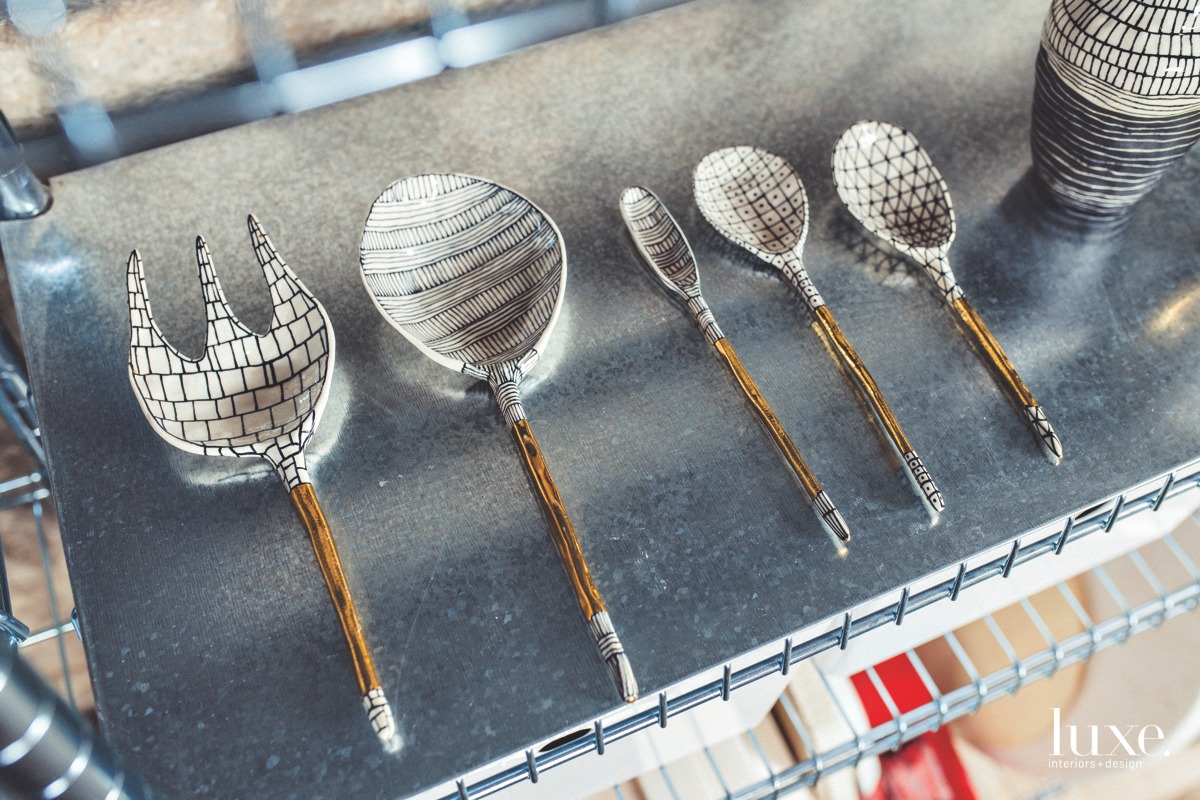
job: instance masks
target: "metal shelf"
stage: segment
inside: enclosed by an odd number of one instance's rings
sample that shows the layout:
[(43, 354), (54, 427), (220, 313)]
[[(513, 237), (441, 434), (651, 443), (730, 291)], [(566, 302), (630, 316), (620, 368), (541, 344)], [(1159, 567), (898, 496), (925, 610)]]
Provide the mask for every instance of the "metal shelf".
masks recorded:
[[(1166, 183), (1145, 207), (1156, 225), (1134, 224), (1124, 245), (1074, 246), (1020, 212), (1027, 118), (1021, 49), (950, 48), (945, 84), (907, 99), (894, 81), (930, 79), (922, 59), (947, 38), (1019, 36), (1033, 49), (1042, 6), (1032, 1), (983, 15), (971, 30), (928, 28), (896, 41), (895, 29), (916, 12), (951, 21), (950, 2), (927, 0), (916, 10), (881, 9), (862, 21), (842, 4), (817, 1), (780, 10), (780, 26), (764, 31), (739, 2), (707, 3), (399, 90), (310, 114), (275, 120), (61, 177), (49, 215), (2, 229), (22, 296), (32, 365), (54, 445), (55, 489), (76, 520), (95, 517), (95, 531), (71, 531), (98, 690), (125, 745), (155, 728), (142, 759), (161, 780), (192, 786), (177, 765), (245, 757), (247, 774), (270, 753), (215, 752), (242, 734), (264, 748), (295, 744), (293, 731), (262, 727), (250, 691), (237, 704), (247, 723), (197, 742), (182, 711), (224, 716), (208, 691), (176, 692), (196, 649), (239, 676), (245, 641), (286, 642), (315, 666), (302, 682), (288, 671), (264, 676), (271, 685), (302, 693), (311, 681), (336, 687), (339, 664), (317, 658), (325, 598), (297, 586), (269, 587), (256, 572), (264, 549), (245, 540), (286, 529), (291, 509), (262, 503), (260, 487), (166, 452), (142, 427), (122, 373), (126, 312), (111, 270), (134, 244), (161, 255), (153, 292), (163, 319), (188, 321), (195, 288), (190, 270), (168, 272), (171, 255), (201, 227), (231, 264), (227, 289), (256, 285), (237, 266), (229, 220), (265, 208), (280, 225), (277, 241), (334, 314), (340, 342), (359, 342), (339, 355), (341, 428), (313, 444), (351, 524), (361, 525), (359, 574), (375, 591), (377, 629), (421, 735), (408, 762), (387, 762), (371, 775), (350, 767), (330, 779), (440, 794), (445, 800), (489, 797), (754, 687), (817, 655), (846, 650), (863, 635), (939, 615), (967, 593), (1102, 540), (1121, 521), (1185, 501), (1200, 480), (1196, 437), (1189, 415), (1163, 412), (1163, 429), (1147, 436), (1141, 417), (1182, 386), (1192, 349), (1149, 325), (1153, 311), (1191, 291), (1192, 232), (1176, 209), (1190, 208), (1189, 175)], [(851, 559), (833, 563), (779, 487), (780, 470), (734, 401), (685, 320), (653, 293), (620, 235), (614, 201), (627, 181), (652, 181), (678, 210), (688, 208), (688, 169), (709, 147), (753, 135), (815, 175), (842, 123), (851, 84), (864, 113), (896, 115), (938, 138), (964, 220), (958, 241), (1001, 332), (1073, 435), (1065, 465), (1052, 474), (1030, 455), (990, 382), (921, 295), (880, 285), (877, 250), (838, 225), (828, 185), (817, 186), (811, 251), (840, 278), (829, 292), (892, 392), (913, 411), (915, 432), (956, 481), (956, 507), (933, 529), (886, 467), (845, 397), (824, 404), (837, 379), (784, 293), (709, 238), (695, 239), (711, 293), (735, 322), (746, 356), (768, 366), (761, 382), (789, 418), (810, 423), (824, 469), (837, 477), (865, 531)], [(444, 385), (373, 328), (344, 272), (364, 205), (390, 177), (435, 164), (518, 180), (559, 220), (580, 260), (562, 327), (591, 334), (558, 340), (541, 405), (568, 494), (589, 512), (598, 567), (623, 596), (656, 691), (651, 704), (618, 710), (569, 644), (574, 618), (550, 615), (556, 587), (512, 578), (529, 564), (529, 500), (505, 480), (506, 441), (483, 442), (495, 414), (468, 389)], [(452, 568), (455, 585), (485, 585), (535, 633), (526, 661), (495, 664), (479, 646), (478, 632), (428, 619), (457, 600), (437, 570)], [(435, 480), (482, 474), (482, 502), (517, 523), (498, 533), (491, 518), (451, 526), (445, 515), (410, 511), (444, 498)], [(716, 562), (745, 588), (705, 607), (712, 655), (697, 656), (693, 598), (647, 599), (649, 585), (711, 585)], [(355, 735), (331, 710), (314, 714), (294, 776)], [(120, 660), (118, 638), (179, 626), (192, 638), (134, 665)], [(1118, 336), (1088, 310), (1111, 305), (1109, 286), (1080, 275), (1081, 252), (1125, 289)], [(567, 98), (536, 127), (503, 96), (514, 85), (541, 87), (541, 96)], [(930, 722), (923, 718), (821, 755), (818, 774)], [(171, 533), (137, 541), (139, 591), (114, 600), (111, 581), (136, 530)], [(713, 451), (695, 435), (652, 450), (628, 434), (720, 430), (726, 447)], [(660, 42), (676, 36), (702, 42), (718, 34), (732, 42), (730, 64)], [(182, 586), (201, 602), (148, 621), (146, 599)], [(183, 548), (199, 564), (245, 568), (236, 576), (168, 578)], [(712, 97), (722, 86), (721, 116), (702, 127), (671, 96)], [(655, 91), (648, 74), (679, 81), (653, 103), (613, 114), (632, 85)], [(84, 389), (115, 428), (138, 432), (120, 440), (77, 420)], [(414, 501), (385, 504), (364, 493), (403, 473)], [(543, 5), (584, 17), (655, 5), (614, 2)], [(848, 69), (836, 83), (796, 82), (811, 58)], [(896, 66), (879, 82), (871, 39), (894, 41)], [(290, 615), (240, 617), (261, 588)], [(394, 421), (385, 447), (369, 409), (422, 410)], [(136, 703), (159, 710), (130, 731), (112, 710)], [(530, 675), (544, 685), (554, 711), (535, 715), (527, 703)], [(580, 736), (539, 749), (555, 727), (593, 720)], [(274, 563), (304, 563), (304, 546), (274, 542)], [(635, 462), (654, 480), (599, 486)], [(446, 136), (447, 130), (483, 131), (482, 118), (494, 133), (487, 146)], [(462, 734), (495, 708), (500, 737)], [(928, 345), (920, 359), (894, 348), (896, 331)], [(752, 83), (788, 101), (772, 107), (740, 88)], [(1079, 292), (1070, 305), (1046, 300), (1068, 279)], [(217, 548), (203, 530), (215, 513), (228, 540)], [(943, 697), (937, 725), (972, 697)], [(636, 521), (614, 496), (647, 497)], [(872, 81), (852, 81), (855, 53), (871, 66)], [(976, 139), (981, 118), (988, 123), (989, 148), (953, 146)], [(59, 613), (39, 636), (48, 643), (68, 625)], [(66, 370), (64, 353), (93, 355), (83, 370)], [(374, 759), (373, 742), (354, 742), (354, 761)], [(1066, 330), (1080, 336), (1068, 349), (1045, 341)], [(671, 411), (683, 395), (696, 400), (685, 421)], [(439, 681), (446, 663), (461, 664), (461, 677)], [(604, 134), (621, 149), (610, 153), (590, 144)], [(933, 387), (925, 375), (932, 362), (946, 377)], [(699, 230), (696, 214), (680, 213), (690, 236)], [(157, 697), (131, 694), (131, 685), (153, 685)], [(755, 560), (765, 552), (779, 555), (771, 570)], [(663, 130), (685, 131), (664, 151)], [(453, 401), (471, 418), (440, 413)], [(118, 481), (105, 472), (112, 461), (126, 470)], [(878, 322), (895, 308), (894, 331)], [(312, 68), (295, 85), (327, 75)], [(1001, 691), (984, 676), (975, 690)], [(921, 581), (950, 564), (951, 576)], [(919, 415), (927, 404), (950, 416)], [(1107, 494), (1101, 505), (1066, 513)], [(422, 534), (398, 542), (394, 530)], [(558, 674), (583, 675), (569, 687)]]
[[(778, 653), (738, 669), (725, 665), (722, 678), (676, 696), (659, 693), (657, 706), (604, 724), (597, 719), (593, 731), (538, 752), (526, 750), (525, 762), (481, 779), (458, 781), (454, 791), (443, 795), (439, 800), (481, 800), (528, 781), (535, 782), (546, 771), (588, 754), (604, 755), (606, 746), (653, 727), (667, 727), (670, 719), (710, 702), (729, 699), (735, 691), (774, 675), (787, 675), (792, 666), (831, 649), (846, 649), (853, 640), (885, 625), (901, 625), (915, 613), (959, 600), (962, 592), (987, 580), (1009, 578), (1015, 569), (1037, 558), (1061, 555), (1069, 542), (1075, 547), (1092, 535), (1112, 532), (1122, 520), (1159, 510), (1168, 499), (1178, 499), (1200, 487), (1200, 461), (1163, 478), (1154, 484), (1119, 495), (1066, 522), (1057, 532), (1024, 543), (1016, 538), (1007, 556), (969, 567), (965, 560), (959, 564), (954, 578), (914, 592), (904, 588), (898, 601), (859, 618), (844, 615), (838, 628), (799, 642), (787, 637)], [(855, 764), (862, 756), (883, 752), (1020, 688), (1025, 683), (1054, 673), (1060, 666), (1088, 659), (1092, 654), (1196, 607), (1200, 593), (1200, 570), (1170, 533), (1163, 539), (1193, 580), (1167, 591), (1152, 573), (1146, 579), (1161, 590), (1157, 597), (1134, 605), (1127, 604), (1111, 581), (1101, 579), (1125, 610), (1123, 614), (1100, 622), (1086, 621), (1088, 631), (1061, 642), (1051, 642), (1047, 649), (987, 676), (977, 675), (974, 684), (943, 696), (928, 682), (936, 701), (925, 708), (905, 713), (894, 722), (855, 734), (854, 739), (768, 777), (757, 785), (729, 796), (738, 800), (771, 796), (787, 787), (811, 786), (821, 774)], [(912, 650), (905, 651), (928, 679), (928, 674)], [(1000, 631), (991, 615), (984, 616), (990, 626)], [(1072, 598), (1072, 608), (1083, 610), (1079, 600)], [(1061, 582), (1058, 589), (1069, 595), (1070, 590)], [(1104, 568), (1096, 567), (1095, 575), (1105, 576)], [(1139, 559), (1135, 551), (1123, 558)]]
[[(1013, 623), (1003, 624), (990, 614), (982, 618), (1000, 646), (1011, 656), (1011, 662), (983, 675), (952, 632), (942, 638), (963, 672), (971, 677), (967, 684), (943, 693), (935, 683), (924, 660), (913, 649), (904, 653), (933, 699), (929, 703), (902, 713), (873, 667), (866, 670), (873, 684), (895, 716), (886, 723), (867, 728), (850, 724), (862, 711), (846, 708), (842, 694), (828, 690), (829, 683), (819, 667), (813, 667), (824, 683), (827, 700), (846, 722), (843, 742), (832, 747), (818, 748), (793, 700), (785, 693), (777, 708), (804, 741), (811, 757), (784, 765), (769, 756), (753, 730), (743, 735), (739, 752), (753, 752), (757, 756), (745, 770), (762, 773), (761, 779), (744, 785), (731, 785), (714, 754), (722, 745), (705, 749), (702, 757), (667, 765), (637, 780), (655, 782), (658, 792), (645, 795), (683, 800), (674, 787), (686, 777), (694, 787), (696, 769), (711, 766), (711, 795), (687, 794), (687, 800), (762, 800), (784, 796), (813, 785), (830, 773), (859, 764), (863, 758), (895, 750), (901, 745), (1009, 695), (1072, 664), (1089, 660), (1096, 654), (1194, 610), (1200, 602), (1200, 526), (1166, 535), (1155, 547), (1169, 554), (1168, 563), (1153, 569), (1139, 550), (1089, 572), (1090, 585), (1102, 587), (1104, 598), (1091, 600), (1091, 605), (1105, 604), (1119, 608), (1119, 613), (1094, 620), (1084, 608), (1089, 603), (1064, 582), (1056, 586), (1084, 630), (1067, 638), (1055, 639), (1029, 601), (1020, 602), (1028, 620), (1044, 634), (1045, 648), (1019, 658), (1007, 635)], [(1129, 598), (1149, 592), (1153, 596), (1134, 602)], [(617, 799), (626, 797), (619, 786), (612, 790)], [(1187, 576), (1185, 580), (1172, 580), (1171, 574)]]

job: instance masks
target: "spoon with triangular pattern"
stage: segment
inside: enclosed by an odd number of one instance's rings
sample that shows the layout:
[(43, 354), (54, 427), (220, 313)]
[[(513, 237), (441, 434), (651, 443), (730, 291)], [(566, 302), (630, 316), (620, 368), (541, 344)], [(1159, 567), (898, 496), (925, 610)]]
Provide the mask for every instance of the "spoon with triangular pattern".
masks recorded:
[(1018, 374), (1004, 350), (967, 299), (951, 269), (947, 254), (956, 232), (955, 217), (947, 185), (924, 148), (910, 132), (889, 122), (859, 121), (846, 130), (837, 141), (832, 158), (833, 177), (839, 197), (863, 226), (918, 262), (937, 287), (944, 302), (955, 312), (970, 340), (995, 375), (1003, 391), (1021, 411), (1045, 455), (1055, 465), (1064, 457), (1062, 444), (1043, 411)]

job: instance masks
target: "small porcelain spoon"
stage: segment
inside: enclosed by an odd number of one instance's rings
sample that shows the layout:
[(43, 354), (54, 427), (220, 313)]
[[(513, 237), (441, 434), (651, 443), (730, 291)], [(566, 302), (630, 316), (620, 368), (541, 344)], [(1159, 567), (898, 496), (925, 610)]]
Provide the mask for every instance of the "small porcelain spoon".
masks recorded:
[(840, 198), (863, 226), (918, 262), (936, 285), (944, 302), (956, 313), (970, 339), (993, 372), (1004, 392), (1022, 413), (1045, 456), (1055, 465), (1064, 457), (1062, 444), (1042, 409), (1019, 376), (1009, 358), (966, 297), (952, 271), (947, 255), (957, 229), (948, 187), (926, 151), (909, 131), (887, 122), (861, 121), (848, 128), (837, 141), (832, 158), (833, 178)]
[(935, 523), (945, 506), (944, 497), (904, 432), (876, 382), (844, 334), (808, 274), (801, 257), (808, 226), (808, 203), (803, 185), (793, 167), (781, 157), (757, 147), (741, 146), (720, 149), (702, 158), (694, 173), (695, 197), (702, 214), (723, 236), (778, 268), (804, 298), (813, 317), (843, 365), (861, 389), (902, 465), (904, 474)]
[(620, 200), (621, 213), (637, 247), (665, 286), (683, 299), (707, 339), (721, 357), (804, 488), (823, 527), (843, 555), (847, 552), (844, 543), (851, 539), (847, 524), (817, 480), (749, 375), (744, 369), (701, 294), (700, 280), (693, 252), (678, 225), (660, 200), (646, 188), (632, 187), (624, 190)]

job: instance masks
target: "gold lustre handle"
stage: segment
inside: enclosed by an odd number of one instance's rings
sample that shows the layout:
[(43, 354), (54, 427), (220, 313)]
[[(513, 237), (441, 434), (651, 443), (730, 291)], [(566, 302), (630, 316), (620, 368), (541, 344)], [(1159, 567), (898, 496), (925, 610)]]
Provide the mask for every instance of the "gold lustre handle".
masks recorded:
[(371, 690), (381, 688), (341, 564), (329, 525), (318, 503), (311, 483), (302, 483), (291, 490), (290, 497), (309, 535), (322, 573), (340, 621), (353, 661), (361, 694), (366, 696)]
[(1058, 464), (1063, 456), (1062, 443), (1043, 411), (1022, 380), (1001, 346), (965, 297), (960, 297), (951, 304), (973, 343), (984, 357), (1003, 390), (1022, 413), (1029, 428), (1036, 437), (1043, 453), (1053, 464)]
[(889, 438), (901, 454), (912, 451), (912, 447), (880, 389), (854, 349), (841, 330), (828, 306), (819, 306), (813, 313), (819, 326), (831, 342), (836, 352), (848, 371), (863, 390), (869, 403), (876, 414)]
[(754, 382), (741, 363), (728, 340), (723, 338), (716, 342), (714, 346), (735, 378), (739, 386), (750, 402), (775, 443), (800, 481), (810, 499), (816, 499), (823, 489)]
[(617, 690), (625, 702), (636, 701), (639, 691), (637, 681), (632, 666), (588, 569), (578, 538), (567, 514), (563, 502), (527, 420), (522, 417), (513, 424), (512, 429), (525, 466), (536, 487), (550, 525), (552, 537), (586, 623), (601, 656), (608, 667)]
[(521, 419), (514, 423), (512, 430), (526, 468), (536, 487), (550, 525), (551, 534), (585, 620), (590, 620), (597, 613), (605, 610), (600, 594), (593, 581), (588, 568), (577, 536), (559, 492), (527, 420)]

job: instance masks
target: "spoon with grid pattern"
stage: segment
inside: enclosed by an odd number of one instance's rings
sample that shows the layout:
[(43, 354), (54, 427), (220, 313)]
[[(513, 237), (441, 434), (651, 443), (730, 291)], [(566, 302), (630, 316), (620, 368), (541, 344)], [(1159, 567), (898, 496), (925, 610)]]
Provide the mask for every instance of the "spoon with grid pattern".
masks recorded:
[(740, 361), (701, 294), (700, 279), (693, 252), (682, 231), (663, 203), (650, 191), (640, 186), (624, 189), (620, 199), (621, 213), (637, 247), (661, 282), (672, 292), (682, 299), (708, 341), (720, 356), (802, 485), (822, 526), (843, 556), (847, 551), (843, 542), (850, 541), (850, 531), (845, 521), (804, 460)]
[(742, 146), (723, 148), (704, 157), (694, 171), (694, 194), (702, 214), (723, 236), (779, 269), (804, 299), (814, 319), (843, 366), (861, 389), (875, 418), (902, 464), (902, 470), (934, 523), (944, 509), (944, 497), (905, 434), (881, 390), (842, 331), (808, 274), (801, 256), (808, 229), (808, 204), (803, 184), (792, 166), (784, 159), (759, 147)]
[(838, 194), (852, 215), (868, 230), (918, 262), (937, 287), (942, 300), (955, 312), (970, 340), (993, 373), (1008, 398), (1019, 409), (1048, 461), (1056, 465), (1063, 459), (1063, 445), (1044, 412), (1018, 374), (1008, 356), (968, 300), (949, 266), (948, 253), (956, 232), (955, 216), (947, 185), (926, 151), (909, 131), (888, 122), (860, 121), (846, 130), (837, 141), (832, 158), (833, 177)]
[(465, 175), (441, 173), (407, 177), (392, 184), (374, 201), (364, 228), (361, 245), (361, 277), (378, 310), (407, 339), (434, 362), (489, 383), (549, 520), (551, 534), (585, 621), (624, 701), (636, 701), (638, 690), (632, 668), (588, 568), (579, 540), (523, 409), (518, 386), (544, 352), (563, 302), (567, 263), (561, 234), (548, 216), (523, 196), (489, 181)]
[(335, 351), (334, 332), (324, 309), (280, 257), (256, 218), (247, 218), (252, 246), (269, 287), (274, 313), (267, 333), (256, 335), (235, 317), (227, 302), (203, 238), (197, 237), (196, 252), (207, 322), (206, 347), (200, 359), (190, 359), (165, 340), (153, 316), (146, 290), (142, 258), (136, 249), (129, 258), (127, 276), (131, 330), (128, 375), (140, 407), (157, 435), (184, 451), (205, 455), (261, 458), (269, 462), (284, 483), (310, 539), (349, 648), (368, 720), (387, 752), (398, 750), (401, 744), (391, 710), (375, 670), (328, 522), (319, 506), (305, 463), (304, 448), (314, 431), (325, 405)]

